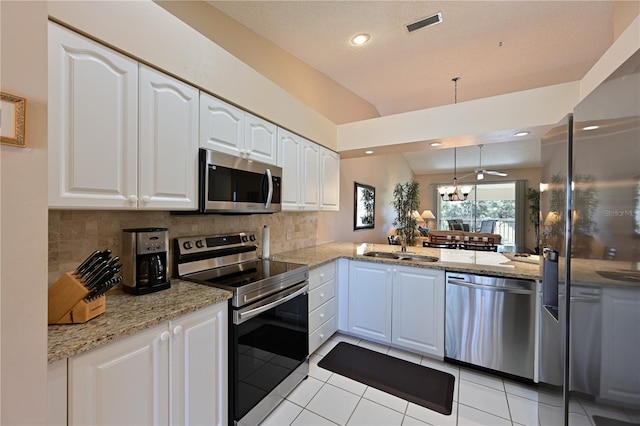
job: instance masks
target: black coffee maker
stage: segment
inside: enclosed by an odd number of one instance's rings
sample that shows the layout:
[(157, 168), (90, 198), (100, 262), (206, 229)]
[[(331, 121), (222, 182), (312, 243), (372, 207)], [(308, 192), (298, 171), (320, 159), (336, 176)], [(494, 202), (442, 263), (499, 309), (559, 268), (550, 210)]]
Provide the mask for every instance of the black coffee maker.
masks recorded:
[(168, 267), (169, 255), (168, 228), (136, 228), (123, 230), (123, 267), (122, 271), (123, 281), (123, 290), (128, 293), (136, 295), (141, 295), (169, 288), (170, 286)]

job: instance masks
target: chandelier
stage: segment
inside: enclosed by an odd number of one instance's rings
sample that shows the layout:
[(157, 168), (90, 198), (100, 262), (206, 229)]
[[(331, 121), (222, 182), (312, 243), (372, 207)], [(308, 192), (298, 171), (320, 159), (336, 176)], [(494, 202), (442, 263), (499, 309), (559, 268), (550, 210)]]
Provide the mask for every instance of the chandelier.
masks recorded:
[(457, 179), (456, 175), (457, 171), (456, 166), (456, 148), (454, 148), (454, 175), (453, 179), (452, 186), (442, 186), (438, 187), (438, 191), (443, 201), (463, 201), (467, 200), (471, 187), (467, 185), (460, 186), (460, 193), (462, 194), (462, 198), (458, 191)]
[[(462, 194), (462, 199), (458, 192), (457, 180), (456, 173), (456, 149), (454, 146), (454, 174), (452, 186), (443, 186), (437, 187), (442, 200), (445, 201), (463, 201), (467, 200), (468, 195), (472, 187), (466, 185), (461, 187), (460, 190)], [(457, 84), (461, 77), (456, 77), (451, 80), (454, 82), (454, 104), (457, 104)]]

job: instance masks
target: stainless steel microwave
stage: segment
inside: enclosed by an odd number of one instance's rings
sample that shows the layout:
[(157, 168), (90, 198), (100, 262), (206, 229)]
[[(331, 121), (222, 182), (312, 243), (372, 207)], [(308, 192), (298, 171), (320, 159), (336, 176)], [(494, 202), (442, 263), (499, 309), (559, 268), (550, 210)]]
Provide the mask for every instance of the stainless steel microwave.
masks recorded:
[(281, 187), (282, 171), (280, 167), (200, 148), (199, 155), (199, 209), (201, 213), (240, 214), (256, 214), (275, 213), (281, 211)]

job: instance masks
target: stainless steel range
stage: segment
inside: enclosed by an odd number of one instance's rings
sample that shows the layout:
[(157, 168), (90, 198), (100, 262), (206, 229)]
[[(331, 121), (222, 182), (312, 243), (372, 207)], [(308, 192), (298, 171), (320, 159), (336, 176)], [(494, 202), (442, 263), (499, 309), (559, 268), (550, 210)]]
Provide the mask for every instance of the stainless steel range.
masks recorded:
[(255, 234), (237, 233), (227, 235), (201, 236), (181, 238), (176, 239), (177, 274), (183, 279), (232, 291), (229, 313), (229, 425), (257, 425), (308, 375), (308, 266), (258, 258)]

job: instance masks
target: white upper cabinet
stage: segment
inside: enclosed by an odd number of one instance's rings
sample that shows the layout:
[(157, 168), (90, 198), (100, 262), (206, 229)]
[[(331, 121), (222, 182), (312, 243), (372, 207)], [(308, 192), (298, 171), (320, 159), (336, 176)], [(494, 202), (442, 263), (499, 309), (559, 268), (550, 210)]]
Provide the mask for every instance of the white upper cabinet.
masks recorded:
[(200, 94), (200, 147), (269, 164), (276, 164), (277, 142), (277, 126), (269, 122), (244, 111), (205, 93)]
[(137, 202), (138, 124), (138, 62), (54, 24), (49, 23), (49, 145), (49, 206), (63, 208), (73, 207), (84, 208), (111, 208), (118, 209), (135, 207)]
[(320, 146), (303, 138), (302, 153), (302, 187), (300, 204), (304, 210), (318, 210), (320, 197)]
[(284, 129), (278, 128), (278, 158), (277, 165), (282, 168), (282, 172), (281, 205), (283, 210), (300, 210), (299, 197), (301, 185), (300, 181), (302, 166), (301, 158), (302, 148), (302, 138)]
[(321, 184), (320, 189), (320, 209), (322, 210), (339, 211), (340, 187), (340, 158), (338, 154), (324, 147), (320, 147), (320, 180)]
[(198, 90), (177, 80), (155, 70), (141, 65), (140, 70), (140, 129), (139, 152), (139, 208), (150, 209), (193, 209), (197, 207), (198, 124), (198, 113), (199, 109)]
[(320, 146), (282, 128), (278, 128), (278, 159), (277, 163), (283, 170), (281, 202), (283, 210), (319, 210), (320, 183), (319, 179), (320, 155)]
[(49, 27), (49, 207), (53, 208), (190, 210), (197, 208), (198, 90), (155, 70), (140, 65), (136, 61), (50, 22)]
[(277, 126), (274, 124), (248, 113), (245, 113), (245, 152), (241, 154), (247, 158), (264, 163), (275, 165), (277, 158)]
[(244, 147), (244, 111), (205, 93), (200, 93), (200, 147), (226, 153), (231, 155), (240, 156), (240, 152)]

